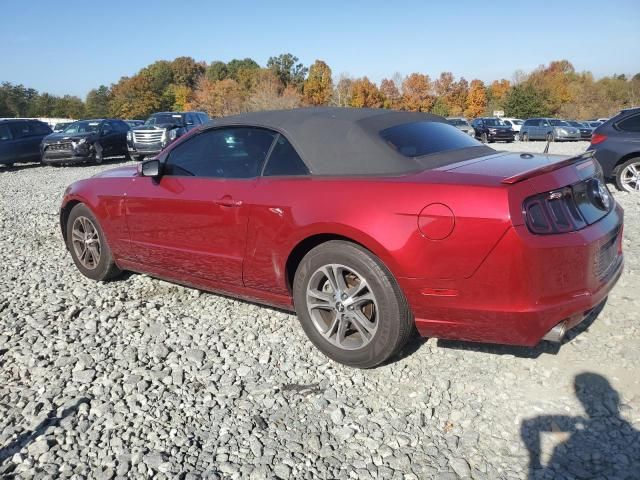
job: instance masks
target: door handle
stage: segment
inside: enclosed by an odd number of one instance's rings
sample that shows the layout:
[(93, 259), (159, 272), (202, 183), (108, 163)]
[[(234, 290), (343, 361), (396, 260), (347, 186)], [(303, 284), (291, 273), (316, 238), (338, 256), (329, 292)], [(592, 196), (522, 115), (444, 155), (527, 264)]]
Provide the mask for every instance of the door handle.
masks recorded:
[(216, 204), (221, 206), (228, 207), (238, 207), (242, 206), (243, 201), (237, 200), (233, 200), (232, 196), (226, 195), (220, 199), (215, 201)]

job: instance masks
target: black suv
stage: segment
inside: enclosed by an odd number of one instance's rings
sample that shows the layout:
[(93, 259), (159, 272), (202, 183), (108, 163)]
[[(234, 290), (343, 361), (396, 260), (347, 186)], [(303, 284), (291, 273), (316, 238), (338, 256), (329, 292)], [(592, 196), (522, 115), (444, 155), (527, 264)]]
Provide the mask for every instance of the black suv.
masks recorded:
[(128, 157), (126, 138), (129, 127), (123, 120), (113, 119), (93, 119), (74, 122), (61, 131), (52, 134), (43, 139), (41, 147), (42, 162), (46, 164), (62, 164), (88, 162), (102, 163), (106, 157), (123, 156)]
[(208, 115), (203, 112), (159, 112), (150, 116), (143, 125), (132, 128), (131, 132), (127, 135), (127, 142), (129, 154), (136, 160), (141, 160), (146, 156), (153, 156), (159, 153), (163, 148), (174, 140), (192, 129), (209, 121)]
[(21, 119), (0, 119), (0, 163), (11, 167), (14, 163), (23, 162), (31, 162), (40, 160), (40, 144), (43, 138), (52, 132), (51, 128), (46, 124), (37, 120)]
[(475, 119), (471, 122), (471, 126), (474, 128), (475, 138), (480, 139), (483, 143), (487, 143), (497, 141), (505, 141), (509, 143), (514, 141), (515, 135), (514, 130), (503, 122), (500, 118), (494, 117), (484, 117)]
[(640, 193), (640, 107), (623, 110), (617, 115), (595, 128), (591, 138), (591, 144), (587, 149), (595, 152), (595, 156), (602, 167), (605, 177), (615, 179), (616, 186), (621, 190)]

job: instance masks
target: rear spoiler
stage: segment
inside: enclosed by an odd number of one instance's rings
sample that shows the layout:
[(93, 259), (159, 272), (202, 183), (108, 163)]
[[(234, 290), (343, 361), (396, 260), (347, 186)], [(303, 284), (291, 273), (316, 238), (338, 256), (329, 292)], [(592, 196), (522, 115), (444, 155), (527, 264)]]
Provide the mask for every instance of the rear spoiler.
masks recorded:
[[(570, 165), (589, 161), (590, 163), (593, 159), (594, 151), (588, 151), (582, 154), (555, 162), (547, 165), (522, 172), (512, 176), (503, 179), (501, 183), (506, 184), (514, 184), (524, 180), (550, 172)], [(590, 165), (585, 163), (584, 167), (581, 165), (577, 168), (583, 168)]]

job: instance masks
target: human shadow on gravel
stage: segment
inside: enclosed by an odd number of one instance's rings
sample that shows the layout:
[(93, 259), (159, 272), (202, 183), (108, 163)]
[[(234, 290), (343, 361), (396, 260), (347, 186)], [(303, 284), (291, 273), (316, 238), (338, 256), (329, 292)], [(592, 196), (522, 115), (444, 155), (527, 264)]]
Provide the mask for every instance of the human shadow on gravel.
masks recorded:
[(467, 342), (451, 340), (438, 339), (438, 347), (460, 350), (473, 351), (499, 355), (510, 355), (521, 358), (527, 358), (534, 359), (543, 354), (549, 354), (553, 355), (557, 354), (562, 346), (570, 342), (588, 329), (595, 321), (604, 308), (606, 300), (593, 309), (581, 323), (568, 331), (561, 343), (555, 343), (546, 341), (542, 341), (537, 345), (533, 347)]
[(2, 467), (3, 462), (44, 434), (47, 429), (52, 426), (58, 426), (63, 419), (71, 415), (74, 415), (82, 404), (89, 404), (90, 398), (83, 397), (71, 406), (66, 408), (62, 411), (60, 416), (55, 416), (55, 410), (50, 411), (47, 417), (36, 426), (33, 430), (24, 432), (13, 441), (0, 449), (0, 477), (11, 472), (7, 470), (7, 466)]
[[(522, 421), (521, 437), (529, 453), (528, 480), (560, 478), (593, 478), (640, 479), (640, 432), (620, 416), (620, 396), (605, 377), (595, 373), (587, 372), (576, 376), (574, 380), (575, 394), (584, 407), (586, 416), (545, 415)], [(549, 461), (543, 465), (542, 456), (542, 433), (555, 437), (556, 442), (560, 441), (551, 453)]]

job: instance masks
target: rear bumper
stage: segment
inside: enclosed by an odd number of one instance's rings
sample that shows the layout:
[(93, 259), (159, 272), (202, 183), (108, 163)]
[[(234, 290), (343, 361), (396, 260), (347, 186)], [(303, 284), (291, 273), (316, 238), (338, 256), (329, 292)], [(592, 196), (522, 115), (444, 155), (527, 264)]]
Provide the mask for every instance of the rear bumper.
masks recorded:
[[(569, 329), (581, 322), (588, 313), (604, 301), (623, 271), (623, 257), (621, 249), (623, 210), (617, 205), (612, 212), (595, 224), (580, 231), (558, 235), (539, 236), (530, 234), (525, 226), (511, 227), (480, 266), (469, 278), (459, 280), (399, 279), (414, 314), (417, 330), (424, 336), (492, 343), (535, 346), (551, 328), (565, 320)], [(603, 248), (615, 248), (615, 252), (606, 257), (606, 265), (598, 263), (602, 257)]]

